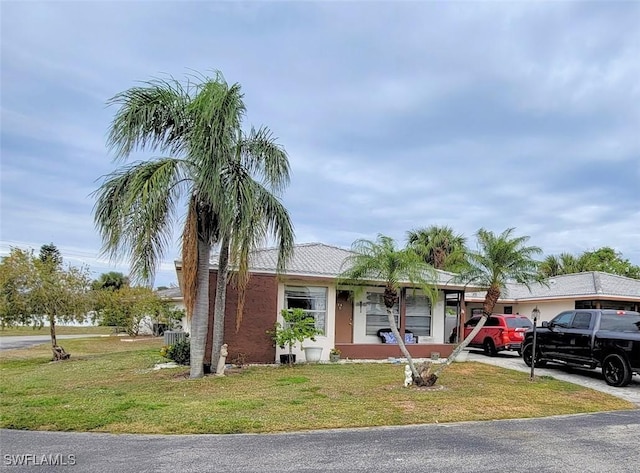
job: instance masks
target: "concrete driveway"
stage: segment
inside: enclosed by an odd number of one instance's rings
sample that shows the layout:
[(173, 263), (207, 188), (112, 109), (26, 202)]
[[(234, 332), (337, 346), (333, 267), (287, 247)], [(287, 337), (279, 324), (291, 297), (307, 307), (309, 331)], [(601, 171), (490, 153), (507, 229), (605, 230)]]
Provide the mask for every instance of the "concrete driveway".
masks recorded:
[[(607, 385), (602, 377), (600, 369), (591, 370), (567, 367), (557, 364), (550, 363), (544, 368), (535, 368), (535, 376), (549, 376), (564, 381), (583, 386), (615, 396), (631, 402), (640, 408), (640, 376), (634, 375), (629, 386), (618, 388)], [(467, 360), (479, 362), (530, 373), (530, 367), (526, 366), (522, 358), (515, 353), (507, 352), (500, 352), (497, 356), (493, 357), (486, 356), (482, 352), (471, 349), (469, 351)]]

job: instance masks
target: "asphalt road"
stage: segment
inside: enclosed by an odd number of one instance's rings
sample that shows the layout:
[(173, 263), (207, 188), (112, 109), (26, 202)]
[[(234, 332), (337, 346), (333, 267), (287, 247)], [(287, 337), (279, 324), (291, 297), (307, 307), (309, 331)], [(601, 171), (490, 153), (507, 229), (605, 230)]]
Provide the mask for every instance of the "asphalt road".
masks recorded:
[[(24, 348), (35, 345), (47, 343), (50, 343), (50, 335), (32, 335), (28, 336), (6, 336), (0, 337), (0, 350), (4, 350)], [(60, 340), (78, 338), (102, 337), (106, 335), (94, 334), (76, 334), (72, 335), (57, 335), (56, 339)]]
[[(640, 470), (640, 410), (567, 416), (538, 419), (424, 425), (418, 426), (320, 431), (301, 433), (249, 435), (190, 435), (170, 436), (10, 431), (0, 430), (2, 471), (30, 472), (59, 471), (102, 473), (127, 472), (333, 472), (368, 471), (395, 472), (417, 471), (434, 472), (576, 472), (635, 472)], [(55, 467), (41, 465), (43, 456), (49, 455), (68, 465)], [(29, 466), (13, 466), (20, 454), (31, 460)]]

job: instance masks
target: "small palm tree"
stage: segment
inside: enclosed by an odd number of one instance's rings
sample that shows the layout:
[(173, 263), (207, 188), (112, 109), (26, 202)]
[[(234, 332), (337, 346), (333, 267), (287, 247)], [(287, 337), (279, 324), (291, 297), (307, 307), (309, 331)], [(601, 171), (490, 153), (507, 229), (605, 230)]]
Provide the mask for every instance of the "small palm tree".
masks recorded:
[(540, 273), (545, 277), (550, 277), (580, 272), (585, 270), (583, 260), (568, 253), (562, 253), (559, 255), (551, 255), (546, 257), (541, 263), (539, 269)]
[(435, 272), (433, 268), (425, 263), (423, 259), (410, 248), (397, 249), (393, 238), (379, 234), (376, 241), (362, 239), (356, 240), (352, 245), (353, 255), (347, 258), (343, 264), (346, 269), (340, 274), (339, 283), (361, 287), (368, 282), (377, 281), (384, 281), (385, 289), (383, 298), (390, 328), (398, 343), (400, 350), (407, 359), (413, 375), (414, 383), (422, 385), (423, 381), (415, 367), (413, 360), (397, 328), (393, 312), (393, 308), (399, 299), (398, 293), (403, 282), (409, 282), (415, 287), (419, 287), (433, 302), (436, 298), (436, 291), (430, 281), (435, 281)]
[[(239, 84), (228, 85), (218, 72), (214, 78), (203, 77), (200, 82), (188, 81), (186, 86), (173, 79), (165, 80), (156, 79), (116, 95), (108, 102), (120, 107), (111, 125), (108, 142), (118, 159), (126, 159), (136, 150), (154, 150), (171, 156), (130, 164), (107, 176), (96, 193), (95, 222), (101, 234), (105, 251), (114, 257), (127, 256), (131, 258), (131, 273), (138, 280), (150, 283), (169, 243), (179, 204), (187, 204), (182, 235), (182, 282), (185, 306), (191, 321), (191, 378), (202, 377), (209, 315), (209, 266), (212, 247), (222, 241), (221, 259), (230, 257), (224, 248), (237, 247), (240, 255), (248, 254), (247, 243), (256, 241), (256, 233), (248, 235), (249, 219), (261, 231), (270, 228), (276, 237), (287, 234), (278, 240), (292, 240), (290, 222), (282, 204), (270, 191), (278, 192), (288, 180), (288, 162), (285, 151), (277, 146), (267, 129), (254, 130), (246, 137), (240, 129), (245, 109)], [(223, 301), (226, 289), (226, 261), (221, 261), (223, 289), (217, 294)], [(240, 264), (238, 268), (244, 281), (242, 273), (248, 265)], [(250, 208), (251, 217), (243, 215)]]
[(510, 228), (498, 235), (481, 228), (476, 234), (478, 245), (478, 251), (468, 251), (466, 258), (466, 270), (457, 276), (456, 281), (485, 288), (487, 292), (483, 304), (483, 310), (481, 318), (471, 333), (456, 348), (446, 362), (439, 367), (430, 377), (426, 384), (433, 385), (437, 380), (439, 375), (471, 341), (485, 324), (509, 281), (513, 281), (523, 284), (529, 288), (532, 282), (542, 282), (543, 278), (539, 273), (538, 269), (539, 263), (533, 259), (534, 255), (540, 254), (542, 250), (536, 246), (525, 246), (529, 236), (513, 237), (514, 228)]
[(430, 227), (413, 230), (407, 232), (408, 242), (408, 246), (414, 249), (418, 254), (422, 256), (427, 263), (437, 269), (448, 271), (456, 272), (461, 269), (461, 265), (464, 261), (464, 256), (466, 241), (465, 237), (459, 234), (455, 234), (452, 228), (447, 226), (443, 226), (431, 225)]

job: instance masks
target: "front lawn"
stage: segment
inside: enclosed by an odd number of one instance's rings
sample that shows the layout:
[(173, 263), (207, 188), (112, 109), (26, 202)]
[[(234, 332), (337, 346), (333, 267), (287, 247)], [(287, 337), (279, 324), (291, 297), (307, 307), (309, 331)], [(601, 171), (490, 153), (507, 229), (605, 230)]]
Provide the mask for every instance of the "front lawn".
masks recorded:
[(430, 390), (403, 387), (403, 366), (391, 364), (325, 364), (288, 367), (258, 366), (231, 371), (224, 379), (210, 376), (197, 380), (188, 380), (188, 367), (153, 370), (154, 365), (167, 361), (159, 355), (162, 339), (143, 339), (127, 343), (118, 337), (64, 340), (63, 347), (73, 355), (70, 361), (51, 363), (48, 345), (0, 353), (0, 428), (145, 433), (211, 433), (274, 432), (298, 430), (518, 418), (614, 410), (633, 409), (635, 405), (602, 393), (548, 378), (540, 378), (530, 383), (527, 374), (478, 363), (454, 363), (438, 381), (440, 389)]

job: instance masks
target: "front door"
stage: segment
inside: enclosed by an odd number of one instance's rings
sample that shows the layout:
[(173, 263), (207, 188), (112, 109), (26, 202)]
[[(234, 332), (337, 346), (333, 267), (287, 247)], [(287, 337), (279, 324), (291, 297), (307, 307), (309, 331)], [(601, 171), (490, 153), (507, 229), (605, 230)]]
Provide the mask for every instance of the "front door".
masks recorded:
[(336, 299), (335, 316), (335, 343), (353, 343), (353, 303), (350, 291), (338, 291)]

